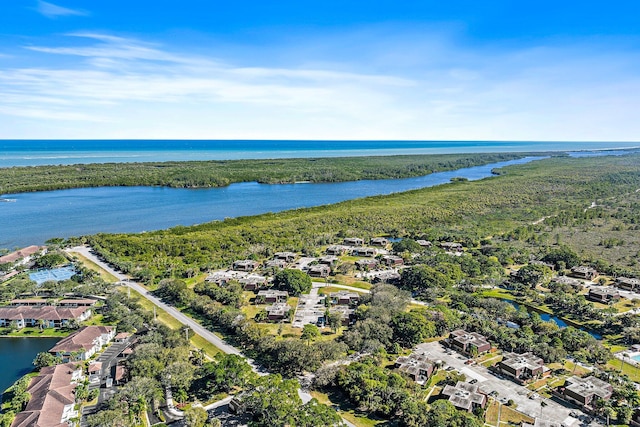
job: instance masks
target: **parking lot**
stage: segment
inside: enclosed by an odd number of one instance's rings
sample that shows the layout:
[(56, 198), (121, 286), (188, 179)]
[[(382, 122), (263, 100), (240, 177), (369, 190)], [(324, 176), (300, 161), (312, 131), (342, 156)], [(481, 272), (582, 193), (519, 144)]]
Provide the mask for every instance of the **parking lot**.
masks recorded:
[[(570, 427), (588, 425), (583, 422), (588, 418), (575, 408), (565, 406), (552, 399), (543, 399), (547, 406), (542, 407), (541, 403), (542, 397), (538, 396), (528, 397), (533, 393), (525, 387), (519, 385), (512, 381), (505, 378), (499, 378), (482, 365), (465, 365), (467, 358), (454, 351), (450, 351), (438, 342), (420, 344), (417, 348), (419, 351), (428, 353), (430, 359), (443, 362), (443, 368), (452, 367), (466, 376), (467, 381), (475, 380), (481, 391), (489, 395), (493, 395), (498, 401), (505, 403), (510, 399), (515, 402), (517, 410), (529, 416), (551, 421)], [(579, 419), (570, 414), (578, 415)], [(594, 426), (599, 424), (593, 423)]]

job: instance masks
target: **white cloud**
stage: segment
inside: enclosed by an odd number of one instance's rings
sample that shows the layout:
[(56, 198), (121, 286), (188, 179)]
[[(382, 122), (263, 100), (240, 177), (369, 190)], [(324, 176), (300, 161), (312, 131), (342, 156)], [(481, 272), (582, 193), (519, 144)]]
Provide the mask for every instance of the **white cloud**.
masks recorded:
[[(640, 100), (635, 95), (640, 88), (639, 59), (628, 52), (566, 43), (508, 50), (463, 48), (443, 36), (429, 39), (402, 38), (348, 58), (317, 60), (317, 65), (297, 65), (312, 62), (293, 48), (290, 64), (271, 65), (264, 60), (252, 62), (248, 55), (242, 66), (214, 57), (173, 52), (160, 45), (98, 33), (78, 33), (69, 35), (90, 40), (89, 45), (45, 46), (26, 47), (37, 55), (54, 55), (64, 59), (64, 66), (0, 69), (0, 124), (6, 138), (128, 138), (385, 139), (424, 139), (635, 140), (640, 132)], [(38, 133), (42, 126), (32, 126), (30, 135), (23, 134), (28, 127), (2, 123), (4, 115), (47, 123), (47, 135)]]
[(44, 16), (51, 19), (55, 19), (62, 16), (86, 16), (90, 14), (83, 10), (71, 9), (40, 0), (38, 0), (38, 4), (36, 8), (37, 11)]

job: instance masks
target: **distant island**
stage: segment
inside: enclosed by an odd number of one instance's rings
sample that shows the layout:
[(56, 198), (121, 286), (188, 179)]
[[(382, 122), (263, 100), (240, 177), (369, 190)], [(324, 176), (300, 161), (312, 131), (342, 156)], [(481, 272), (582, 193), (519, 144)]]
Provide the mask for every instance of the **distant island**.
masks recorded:
[(390, 179), (421, 176), (436, 172), (446, 171), (526, 157), (532, 153), (477, 153), (471, 154), (409, 155), (327, 158), (267, 159), (206, 161), (88, 164), (0, 168), (0, 194), (105, 186), (162, 186), (178, 188), (203, 188), (220, 187), (239, 182), (282, 183), (311, 182), (339, 182), (359, 180)]

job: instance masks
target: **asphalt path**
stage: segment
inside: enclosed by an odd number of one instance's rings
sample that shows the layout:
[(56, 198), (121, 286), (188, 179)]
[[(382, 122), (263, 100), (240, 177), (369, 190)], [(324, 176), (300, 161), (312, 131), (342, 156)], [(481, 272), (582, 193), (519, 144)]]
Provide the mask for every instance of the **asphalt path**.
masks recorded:
[(244, 356), (240, 350), (230, 345), (213, 333), (202, 326), (195, 320), (185, 315), (172, 306), (165, 303), (158, 298), (154, 296), (144, 287), (138, 283), (133, 281), (126, 275), (116, 270), (98, 258), (88, 247), (82, 246), (68, 249), (69, 252), (77, 252), (96, 264), (119, 280), (121, 284), (134, 290), (148, 300), (168, 313), (173, 317), (183, 324), (187, 326), (196, 333), (225, 353)]
[[(241, 351), (237, 348), (228, 344), (222, 339), (200, 325), (199, 323), (185, 315), (175, 308), (163, 302), (159, 299), (149, 293), (147, 289), (138, 283), (133, 281), (130, 277), (115, 269), (98, 258), (89, 247), (83, 246), (80, 246), (67, 249), (67, 252), (74, 252), (79, 253), (118, 279), (122, 285), (126, 286), (134, 290), (157, 306), (161, 308), (183, 324), (191, 328), (193, 331), (225, 353), (230, 354), (235, 354), (244, 357), (256, 372), (258, 370), (252, 360), (243, 355)], [(299, 389), (298, 393), (304, 404), (313, 398), (310, 394)], [(356, 427), (352, 424), (343, 418), (343, 422), (350, 427)]]

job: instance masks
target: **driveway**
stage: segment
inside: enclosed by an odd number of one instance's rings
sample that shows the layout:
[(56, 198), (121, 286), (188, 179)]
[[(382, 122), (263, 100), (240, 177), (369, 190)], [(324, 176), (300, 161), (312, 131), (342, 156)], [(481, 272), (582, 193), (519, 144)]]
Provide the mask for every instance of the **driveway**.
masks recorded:
[[(468, 380), (475, 379), (482, 392), (488, 394), (494, 391), (498, 392), (497, 399), (511, 399), (517, 404), (517, 410), (532, 417), (539, 417), (568, 426), (580, 426), (580, 421), (569, 414), (573, 411), (580, 412), (573, 408), (568, 408), (553, 400), (539, 397), (531, 400), (528, 396), (532, 392), (525, 387), (521, 386), (510, 380), (498, 378), (482, 365), (464, 365), (467, 358), (454, 351), (449, 354), (440, 342), (431, 342), (418, 345), (418, 349), (429, 354), (431, 359), (435, 361), (440, 360), (446, 365), (454, 368), (466, 376)], [(546, 403), (546, 407), (541, 407), (541, 399)]]

